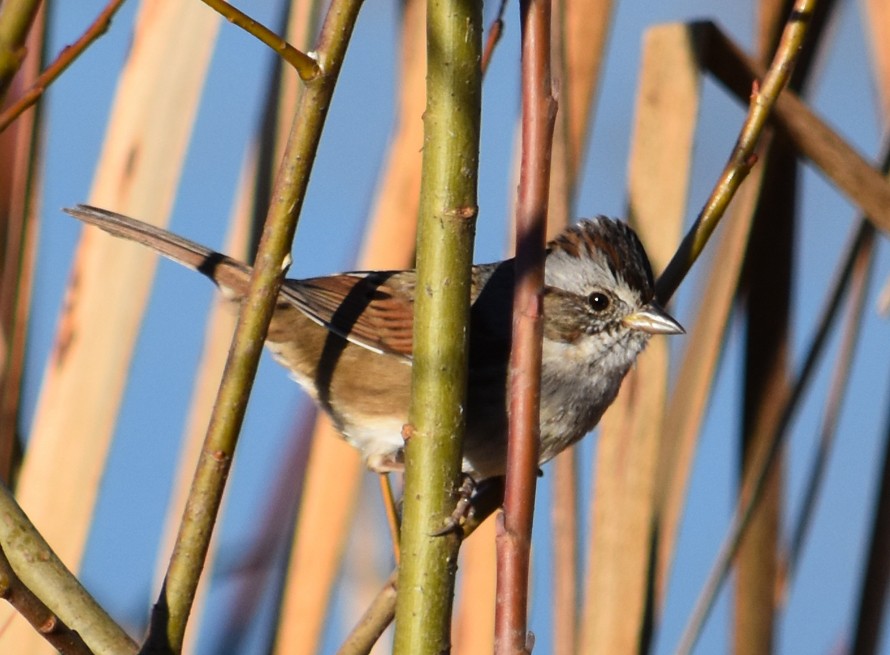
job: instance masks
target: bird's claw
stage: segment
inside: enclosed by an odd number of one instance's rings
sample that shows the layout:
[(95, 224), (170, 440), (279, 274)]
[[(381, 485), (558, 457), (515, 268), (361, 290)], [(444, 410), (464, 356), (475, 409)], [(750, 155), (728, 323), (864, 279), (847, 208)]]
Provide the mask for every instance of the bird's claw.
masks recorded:
[(466, 474), (462, 474), (462, 481), (458, 491), (458, 500), (454, 509), (450, 516), (446, 519), (445, 524), (442, 528), (432, 533), (432, 536), (444, 536), (450, 534), (455, 534), (462, 538), (463, 534), (463, 525), (473, 516), (474, 510), (472, 498), (476, 490), (476, 483), (473, 478)]

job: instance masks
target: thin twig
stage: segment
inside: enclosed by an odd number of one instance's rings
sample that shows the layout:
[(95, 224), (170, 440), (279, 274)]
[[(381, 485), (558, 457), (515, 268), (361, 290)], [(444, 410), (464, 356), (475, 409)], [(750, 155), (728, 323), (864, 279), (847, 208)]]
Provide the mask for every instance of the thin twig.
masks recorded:
[(400, 525), (400, 521), (398, 513), (397, 502), (392, 486), (391, 480), (388, 474), (384, 473), (379, 475), (379, 480), (384, 508), (386, 515), (392, 543), (393, 555), (396, 566), (400, 565), (401, 553), (399, 539)]
[(500, 41), (503, 34), (504, 24), (503, 18), (508, 0), (500, 0), (498, 12), (496, 17), (489, 27), (488, 34), (481, 61), (481, 71), (484, 76), (488, 69), (495, 48)]
[(241, 28), (255, 37), (274, 51), (294, 68), (302, 80), (306, 82), (313, 80), (320, 74), (321, 70), (316, 59), (296, 49), (280, 36), (265, 26), (223, 0), (202, 0), (209, 6), (233, 24)]
[(504, 511), (499, 517), (497, 540), (497, 598), (495, 618), (495, 652), (500, 654), (529, 652), (527, 625), (528, 581), (533, 514), (540, 443), (540, 388), (543, 317), (544, 252), (556, 102), (551, 90), (551, 0), (520, 0), (522, 55), (522, 137), (519, 192), (516, 214), (516, 237), (515, 284), (513, 302), (513, 335), (510, 364), (510, 403), (506, 485)]
[(810, 17), (818, 0), (796, 0), (772, 63), (761, 83), (755, 84), (750, 101), (749, 111), (728, 163), (694, 224), (656, 284), (656, 298), (663, 304), (668, 301), (701, 253), (735, 193), (755, 163), (755, 149), (778, 97), (790, 79), (800, 49), (806, 35)]
[(143, 652), (181, 652), (187, 622), (230, 468), (262, 346), (274, 308), (309, 179), (309, 175), (340, 69), (362, 0), (333, 0), (319, 38), (318, 61), (325, 73), (308, 85), (301, 99), (272, 194), (272, 200), (247, 294), (242, 307), (225, 370), (160, 597), (152, 612), (151, 628)]
[(73, 62), (90, 45), (107, 31), (114, 15), (125, 0), (111, 0), (86, 30), (74, 43), (64, 48), (53, 62), (39, 75), (31, 87), (21, 95), (18, 100), (4, 110), (0, 115), (0, 132), (4, 131), (17, 117), (38, 101), (46, 90)]
[(47, 608), (45, 604), (22, 583), (11, 567), (4, 554), (0, 551), (0, 597), (8, 602), (18, 613), (24, 617), (47, 642), (64, 655), (93, 655), (91, 651), (78, 633), (70, 628)]
[[(877, 169), (823, 120), (798, 96), (787, 89), (778, 98), (773, 108), (772, 121), (793, 143), (799, 154), (811, 160), (869, 219), (879, 229), (890, 235), (890, 184)], [(732, 93), (741, 101), (749, 98), (752, 85), (756, 80), (765, 76), (766, 72), (711, 22), (698, 24), (705, 42), (703, 65)]]
[[(337, 651), (338, 655), (366, 655), (394, 617), (397, 594), (397, 568), (392, 573), (365, 612), (363, 616), (347, 637), (340, 649)], [(502, 505), (504, 491), (502, 478), (486, 480), (473, 498), (473, 511), (462, 526), (461, 539), (465, 540), (498, 508)]]
[(338, 650), (336, 655), (367, 655), (394, 618), (397, 595), (398, 567), (396, 567), (365, 611), (359, 621)]

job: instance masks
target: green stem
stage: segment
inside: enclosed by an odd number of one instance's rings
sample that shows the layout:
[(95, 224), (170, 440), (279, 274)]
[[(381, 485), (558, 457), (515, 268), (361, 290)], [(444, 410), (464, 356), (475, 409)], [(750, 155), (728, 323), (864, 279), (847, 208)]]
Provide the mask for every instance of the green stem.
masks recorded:
[(411, 408), (406, 429), (404, 510), (401, 536), (402, 558), (399, 576), (394, 653), (407, 654), (440, 653), (449, 650), (451, 613), (459, 536), (431, 536), (443, 526), (455, 507), (455, 491), (460, 473), (467, 377), (468, 331), (471, 263), (477, 206), (476, 196), (481, 102), (481, 3), (471, 0), (429, 0), (427, 10), (428, 63), (420, 221), (418, 233), (418, 278), (416, 286)]
[(309, 83), (301, 97), (276, 181), (248, 292), (244, 300), (224, 373), (160, 598), (153, 611), (150, 633), (142, 652), (181, 652), (187, 620), (194, 598), (234, 452), (263, 343), (274, 308), (309, 179), (309, 175), (339, 72), (362, 0), (333, 0), (318, 42), (318, 61), (321, 73)]

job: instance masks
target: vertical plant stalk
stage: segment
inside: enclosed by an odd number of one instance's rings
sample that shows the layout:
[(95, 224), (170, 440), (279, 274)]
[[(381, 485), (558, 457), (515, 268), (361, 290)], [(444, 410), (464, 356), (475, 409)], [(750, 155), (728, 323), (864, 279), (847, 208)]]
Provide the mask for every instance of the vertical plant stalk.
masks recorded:
[[(586, 149), (590, 147), (589, 128), (592, 123), (603, 59), (613, 20), (613, 2), (609, 0), (558, 0), (553, 6), (552, 31), (553, 74), (554, 84), (564, 99), (557, 115), (554, 136), (547, 229), (549, 239), (567, 226), (575, 214), (579, 173)], [(552, 648), (554, 655), (572, 655), (578, 652), (579, 594), (582, 579), (579, 569), (579, 456), (576, 448), (568, 448), (558, 455), (551, 465), (552, 504), (551, 513), (553, 551), (552, 608), (554, 620)]]
[(0, 4), (0, 105), (1, 107), (13, 78), (21, 66), (27, 52), (25, 45), (27, 37), (41, 4), (40, 0), (11, 0)]
[[(291, 655), (316, 653), (323, 633), (329, 605), (343, 562), (343, 554), (351, 531), (355, 529), (353, 518), (357, 506), (365, 507), (374, 499), (361, 497), (361, 482), (368, 473), (355, 449), (345, 442), (325, 415), (320, 415), (313, 436), (290, 558), (281, 612), (286, 619), (279, 622), (275, 645), (275, 653)], [(403, 6), (396, 126), (378, 185), (375, 205), (365, 233), (357, 265), (362, 270), (385, 270), (411, 268), (414, 256), (420, 188), (426, 65), (425, 0), (412, 0)], [(330, 479), (337, 479), (342, 482), (332, 490)]]
[(522, 54), (522, 138), (519, 192), (516, 214), (516, 248), (513, 311), (513, 335), (510, 364), (510, 394), (509, 431), (504, 511), (499, 517), (497, 541), (498, 555), (497, 597), (495, 621), (495, 653), (529, 653), (527, 622), (528, 584), (532, 525), (540, 444), (540, 386), (543, 321), (544, 256), (553, 136), (557, 106), (552, 94), (551, 67), (551, 0), (520, 0)]
[(890, 550), (890, 417), (887, 419), (884, 458), (872, 524), (867, 565), (863, 571), (862, 584), (857, 613), (857, 621), (851, 655), (872, 655), (878, 651), (885, 612), (888, 583), (890, 576), (890, 559), (887, 554)]
[(269, 212), (223, 377), (160, 598), (153, 609), (151, 626), (145, 652), (181, 652), (188, 616), (202, 569), (265, 336), (274, 308), (309, 179), (309, 175), (339, 72), (361, 4), (361, 0), (336, 0), (330, 8), (318, 42), (317, 57), (322, 73), (310, 82), (301, 99), (274, 187)]
[[(673, 451), (662, 430), (669, 377), (669, 343), (658, 337), (649, 344), (623, 382), (617, 398), (601, 420), (595, 467), (585, 604), (582, 612), (580, 653), (646, 652), (650, 645), (659, 606), (657, 582), (657, 544), (661, 529), (660, 516), (661, 486), (667, 457)], [(698, 109), (699, 72), (695, 63), (695, 31), (684, 24), (667, 24), (649, 29), (644, 36), (639, 81), (636, 93), (628, 175), (628, 218), (646, 247), (654, 271), (664, 268), (682, 234), (693, 151), (695, 126)]]
[[(8, 133), (0, 133), (0, 159), (5, 163), (0, 169), (0, 243), (6, 244), (0, 258), (0, 367), (0, 479), (8, 485), (21, 453), (19, 445), (19, 415), (29, 327), (38, 237), (39, 200), (42, 186), (41, 114), (33, 112), (20, 120)], [(32, 54), (24, 62), (17, 81), (20, 88), (29, 85), (38, 76), (41, 60), (40, 55), (45, 37), (45, 10), (38, 15), (37, 24), (28, 37), (27, 46)]]
[(481, 103), (482, 5), (474, 0), (443, 1), (431, 0), (427, 3), (427, 105), (425, 114), (413, 345), (412, 396), (408, 425), (404, 427), (406, 471), (401, 539), (402, 555), (398, 584), (394, 653), (439, 653), (449, 651), (451, 615), (459, 535), (431, 536), (443, 527), (454, 509), (460, 469), (466, 395), (470, 280), (477, 200), (477, 180)]

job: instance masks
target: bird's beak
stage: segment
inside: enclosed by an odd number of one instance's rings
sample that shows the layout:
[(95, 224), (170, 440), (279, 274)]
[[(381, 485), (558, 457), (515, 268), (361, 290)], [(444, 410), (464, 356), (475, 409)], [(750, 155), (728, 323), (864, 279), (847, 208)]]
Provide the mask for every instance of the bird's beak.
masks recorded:
[(638, 311), (627, 316), (623, 319), (623, 323), (630, 328), (653, 334), (681, 334), (685, 333), (685, 329), (661, 307), (653, 301), (643, 307)]

